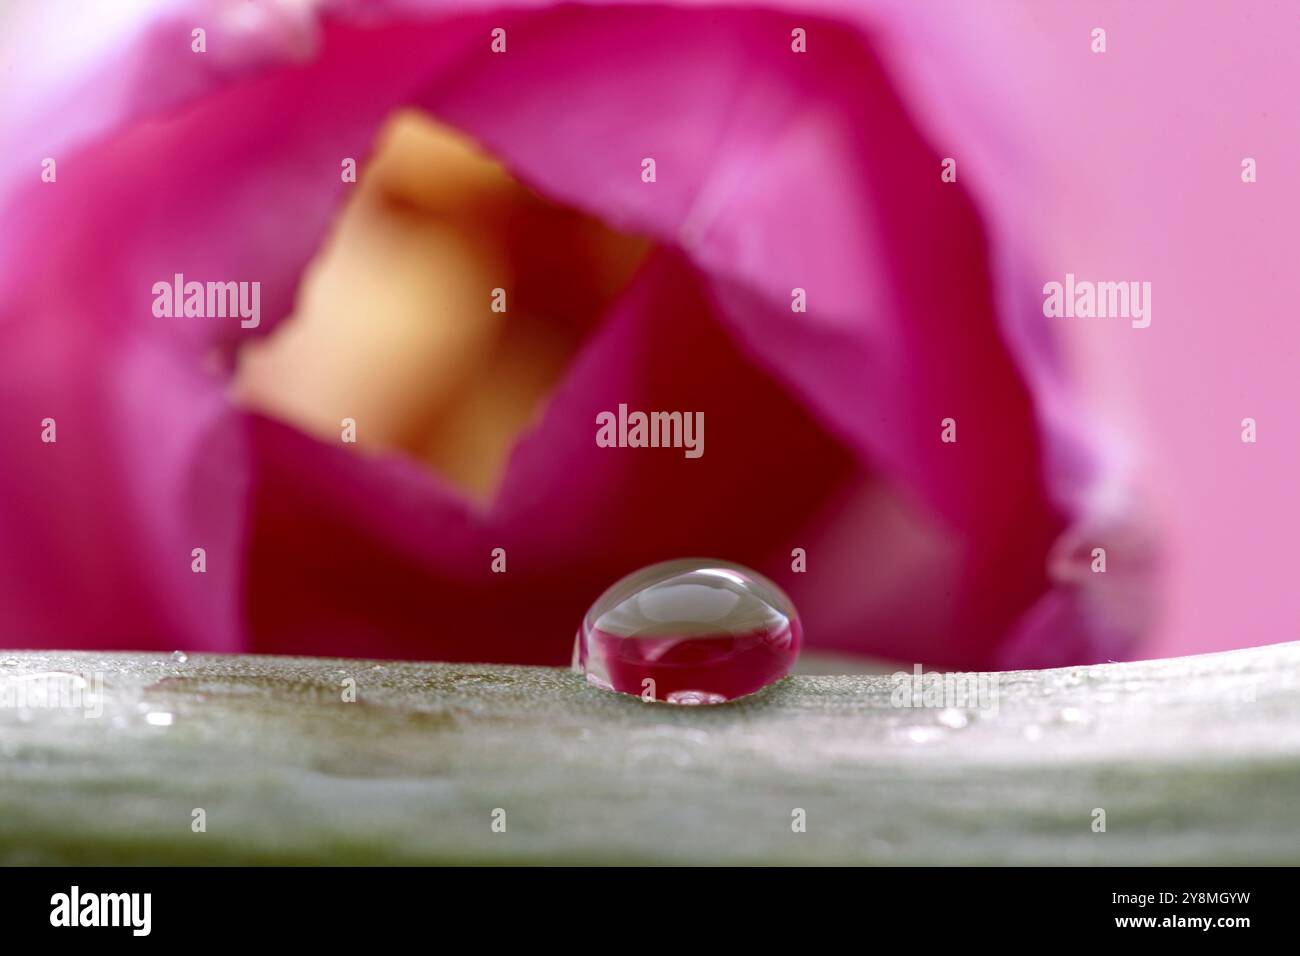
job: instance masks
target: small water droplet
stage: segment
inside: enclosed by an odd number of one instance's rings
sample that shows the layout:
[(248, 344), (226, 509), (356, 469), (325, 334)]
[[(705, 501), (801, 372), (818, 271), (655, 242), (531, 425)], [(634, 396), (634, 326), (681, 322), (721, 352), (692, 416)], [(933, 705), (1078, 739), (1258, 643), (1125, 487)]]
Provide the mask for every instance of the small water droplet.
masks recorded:
[(962, 710), (955, 708), (946, 708), (937, 715), (937, 721), (944, 726), (953, 729), (961, 729), (966, 727), (969, 723), (969, 716)]
[(185, 664), (188, 660), (188, 656), (183, 650), (177, 650), (172, 653), (172, 660), (179, 664)]
[(154, 726), (165, 727), (171, 726), (174, 722), (174, 715), (166, 712), (148, 712), (145, 717), (147, 723)]
[(944, 731), (934, 727), (927, 727), (916, 726), (908, 728), (906, 732), (906, 736), (909, 741), (916, 744), (923, 744), (933, 742), (941, 739), (944, 735)]
[(757, 691), (788, 675), (803, 640), (801, 625), (791, 601), (777, 585), (750, 569), (728, 562), (704, 559), (683, 559), (651, 565), (620, 580), (599, 597), (586, 614), (576, 639), (575, 666), (592, 686), (685, 706), (722, 703)]
[(1061, 710), (1058, 716), (1062, 722), (1074, 724), (1083, 724), (1091, 721), (1091, 716), (1079, 708), (1075, 707), (1066, 707)]
[(1028, 725), (1023, 729), (1022, 734), (1026, 740), (1033, 741), (1037, 741), (1041, 739), (1043, 735), (1042, 728), (1037, 725)]

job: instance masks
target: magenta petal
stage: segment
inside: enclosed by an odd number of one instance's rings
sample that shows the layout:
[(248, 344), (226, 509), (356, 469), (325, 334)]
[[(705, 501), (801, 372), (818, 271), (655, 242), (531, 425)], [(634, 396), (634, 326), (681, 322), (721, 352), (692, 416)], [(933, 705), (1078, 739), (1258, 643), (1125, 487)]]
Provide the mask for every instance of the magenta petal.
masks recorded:
[[(485, 661), (568, 662), (577, 620), (613, 578), (667, 556), (724, 551), (756, 565), (771, 564), (821, 501), (854, 474), (854, 462), (787, 393), (742, 358), (709, 313), (701, 278), (678, 258), (667, 253), (652, 260), (581, 355), (538, 424), (516, 447), (505, 482), (490, 510), (474, 510), (404, 461), (344, 453), (265, 422), (256, 429), (261, 462), (255, 500), (249, 600), (256, 647), (277, 652), (345, 653), (363, 646), (368, 654)], [(635, 456), (593, 444), (595, 414), (622, 401), (639, 408), (686, 407), (702, 410), (719, 437), (702, 458), (687, 462), (678, 451), (665, 456)], [(508, 573), (492, 573), (491, 554), (498, 547), (507, 553)], [(773, 454), (768, 429), (785, 436), (783, 452)], [(690, 354), (704, 361), (680, 362)]]
[[(540, 190), (682, 247), (712, 279), (714, 301), (740, 342), (870, 466), (926, 501), (949, 526), (963, 555), (944, 646), (932, 646), (906, 623), (907, 604), (882, 621), (859, 618), (839, 637), (818, 626), (816, 607), (808, 612), (810, 641), (960, 663), (980, 663), (990, 643), (1045, 591), (1047, 549), (1104, 475), (1098, 452), (1085, 444), (1082, 422), (1038, 308), (1041, 300), (1021, 252), (1027, 238), (1001, 217), (984, 215), (965, 189), (939, 186), (940, 155), (925, 141), (917, 122), (951, 120), (951, 110), (917, 118), (908, 112), (875, 53), (898, 34), (915, 38), (905, 21), (817, 23), (817, 57), (786, 56), (789, 17), (755, 12), (661, 18), (646, 10), (593, 12), (571, 9), (528, 23), (508, 65), (476, 61), (450, 90), (434, 89), (425, 103), (480, 137)], [(1056, 662), (1113, 655), (1119, 642), (1111, 630), (1063, 649)], [(998, 142), (972, 142), (976, 182), (993, 179), (981, 165), (1015, 160)], [(940, 421), (956, 418), (964, 431), (958, 445), (939, 444)], [(659, 179), (651, 188), (635, 175), (643, 156), (656, 158)], [(808, 314), (789, 311), (793, 288), (808, 291)], [(563, 77), (564, 111), (552, 106), (556, 76)], [(961, 75), (944, 77), (949, 86), (963, 87)], [(829, 612), (838, 598), (822, 594)], [(858, 597), (846, 586), (839, 601)]]
[[(43, 323), (12, 314), (5, 316), (1, 340), (8, 369), (0, 381), (5, 468), (0, 469), (0, 578), (3, 584), (7, 644), (24, 647), (185, 648), (230, 651), (243, 647), (242, 598), (246, 466), (242, 467), (241, 419), (225, 402), (220, 384), (180, 362), (167, 350), (137, 338), (113, 341), (47, 315)], [(195, 572), (195, 548), (203, 549), (204, 573)]]
[[(59, 185), (5, 185), (6, 220), (22, 224), (0, 240), (6, 372), (38, 368), (42, 385), (5, 406), (6, 436), (36, 435), (45, 405), (63, 400), (57, 474), (46, 446), (25, 450), (5, 489), (36, 508), (12, 514), (0, 561), (26, 569), (27, 588), (3, 586), (35, 643), (84, 642), (80, 611), (44, 609), (67, 588), (94, 591), (71, 602), (115, 622), (98, 634), (112, 645), (132, 641), (311, 652), (533, 661), (562, 661), (581, 609), (606, 583), (643, 562), (709, 552), (761, 567), (795, 594), (812, 644), (950, 664), (1081, 661), (1120, 654), (1130, 635), (1048, 578), (1047, 554), (1105, 476), (1105, 461), (1088, 442), (1040, 316), (1014, 208), (997, 190), (1016, 160), (992, 118), (960, 102), (977, 75), (947, 48), (979, 16), (912, 13), (912, 4), (799, 6), (817, 55), (789, 54), (790, 15), (751, 9), (469, 5), (453, 16), (442, 3), (323, 4), (319, 18), (287, 16), (247, 28), (212, 15), (215, 57), (187, 53), (193, 10), (163, 11), (4, 130), (31, 145), (13, 168), (30, 177), (41, 155), (59, 152)], [(517, 451), (495, 507), (481, 515), (408, 463), (346, 454), (229, 408), (202, 362), (239, 327), (161, 323), (149, 314), (151, 284), (175, 274), (261, 281), (265, 332), (282, 316), (342, 194), (339, 159), (363, 157), (383, 116), (413, 100), (475, 135), (539, 191), (669, 246), (618, 307)], [(595, 412), (624, 403), (705, 410), (714, 444), (697, 468), (599, 453), (590, 440)], [(917, 543), (908, 575), (882, 575), (877, 565), (916, 536), (881, 496), (922, 514), (938, 542)], [(820, 581), (789, 574), (789, 550), (814, 540), (839, 557)], [(939, 187), (936, 132), (960, 147), (971, 174), (960, 187)], [(837, 535), (835, 505), (861, 510), (862, 548)], [(78, 529), (131, 544), (111, 568)], [(207, 576), (190, 574), (187, 555), (196, 541), (212, 542)], [(492, 547), (513, 554), (508, 586), (487, 569)], [(487, 31), (500, 23), (510, 28), (510, 54), (492, 56)], [(982, 32), (990, 58), (1014, 58), (1014, 43)], [(942, 418), (959, 420), (959, 444), (937, 441)], [(808, 313), (789, 311), (793, 288), (807, 290)], [(643, 158), (657, 160), (657, 182), (640, 181)], [(1055, 647), (1043, 620), (1076, 636)], [(94, 94), (85, 110), (49, 110)]]

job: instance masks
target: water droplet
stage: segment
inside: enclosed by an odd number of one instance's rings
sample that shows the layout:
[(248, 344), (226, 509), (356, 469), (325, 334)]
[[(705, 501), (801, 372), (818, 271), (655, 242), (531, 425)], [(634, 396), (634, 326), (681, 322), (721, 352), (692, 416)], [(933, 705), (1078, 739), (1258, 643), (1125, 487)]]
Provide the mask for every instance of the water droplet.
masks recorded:
[(925, 744), (934, 742), (943, 738), (945, 735), (943, 731), (934, 727), (930, 727), (915, 726), (907, 729), (905, 735), (907, 740), (912, 743), (919, 744)]
[(1030, 741), (1037, 741), (1041, 739), (1043, 735), (1042, 728), (1037, 725), (1028, 725), (1023, 729), (1022, 733), (1025, 738)]
[(171, 726), (174, 721), (174, 715), (166, 712), (150, 712), (145, 715), (146, 722), (150, 725), (164, 727)]
[(965, 727), (969, 724), (969, 716), (963, 711), (956, 708), (946, 708), (937, 715), (937, 721), (944, 726), (953, 729), (961, 729)]
[(651, 565), (620, 580), (599, 597), (586, 614), (576, 640), (575, 667), (594, 686), (661, 701), (691, 705), (720, 703), (750, 694), (784, 677), (791, 669), (802, 643), (802, 628), (791, 601), (777, 585), (752, 570), (733, 563), (706, 559), (683, 559)]
[(1066, 707), (1060, 711), (1059, 717), (1062, 722), (1074, 724), (1082, 724), (1090, 722), (1091, 718), (1085, 711), (1075, 707)]
[(189, 656), (183, 651), (177, 650), (172, 653), (172, 660), (179, 664), (183, 664), (187, 662)]

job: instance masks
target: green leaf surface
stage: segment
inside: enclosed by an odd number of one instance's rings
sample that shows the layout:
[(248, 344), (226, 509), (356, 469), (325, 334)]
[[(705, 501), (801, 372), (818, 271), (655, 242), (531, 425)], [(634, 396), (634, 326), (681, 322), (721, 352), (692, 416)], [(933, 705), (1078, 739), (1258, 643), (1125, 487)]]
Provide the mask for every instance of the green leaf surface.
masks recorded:
[[(795, 676), (743, 701), (715, 707), (676, 707), (603, 692), (564, 669), (235, 656), (0, 652), (0, 861), (8, 863), (597, 863), (1140, 864), (1300, 862), (1300, 643), (1188, 658), (996, 675), (997, 708), (899, 707), (891, 676)], [(48, 707), (52, 685), (81, 688), (81, 700)], [(102, 684), (102, 714), (90, 716), (85, 697)], [(806, 811), (806, 833), (791, 829), (794, 809)], [(206, 813), (206, 832), (192, 832), (194, 809)], [(1106, 832), (1092, 829), (1096, 808), (1106, 810)], [(491, 828), (497, 808), (505, 811), (505, 833)], [(356, 702), (343, 700), (348, 678), (356, 682)], [(31, 688), (42, 683), (48, 698), (32, 703)]]

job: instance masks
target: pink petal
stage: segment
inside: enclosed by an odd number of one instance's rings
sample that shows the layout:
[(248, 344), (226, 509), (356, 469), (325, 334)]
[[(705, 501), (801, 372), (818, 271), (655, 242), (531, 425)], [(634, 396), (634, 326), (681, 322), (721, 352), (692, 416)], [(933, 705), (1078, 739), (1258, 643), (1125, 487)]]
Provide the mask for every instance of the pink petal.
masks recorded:
[[(561, 662), (585, 602), (636, 563), (705, 552), (757, 564), (795, 591), (812, 644), (964, 666), (990, 662), (1013, 629), (1017, 659), (1053, 664), (1119, 654), (1129, 635), (1091, 624), (1089, 606), (1050, 590), (1045, 558), (1103, 476), (1043, 324), (1013, 208), (991, 185), (1017, 173), (1016, 156), (993, 123), (971, 123), (960, 99), (981, 66), (945, 56), (976, 14), (940, 21), (904, 5), (803, 7), (797, 22), (811, 31), (809, 55), (789, 53), (790, 15), (771, 11), (559, 6), (448, 15), (443, 3), (338, 4), (320, 23), (287, 17), (246, 33), (215, 16), (208, 58), (187, 52), (194, 12), (161, 12), (28, 116), (50, 117), (22, 131), (24, 183), (9, 190), (0, 284), (5, 360), (40, 368), (44, 387), (5, 407), (6, 433), (35, 435), (44, 405), (67, 400), (59, 432), (95, 436), (51, 467), (53, 446), (20, 444), (10, 500), (31, 500), (0, 558), (16, 568), (33, 552), (22, 590), (4, 585), (34, 643), (84, 643), (96, 620), (113, 619), (103, 640), (329, 653)], [(230, 408), (202, 363), (242, 333), (237, 326), (153, 319), (151, 285), (174, 275), (261, 281), (264, 335), (283, 315), (342, 195), (339, 159), (365, 156), (381, 118), (411, 100), (473, 134), (539, 191), (666, 245), (582, 356), (534, 432), (519, 443), (503, 492), (484, 516), (407, 462), (347, 454)], [(705, 410), (711, 445), (699, 462), (611, 454), (592, 445), (594, 413), (618, 406)], [(940, 186), (936, 131), (962, 146), (963, 186)], [(212, 542), (221, 572), (186, 576), (193, 541)], [(823, 578), (789, 574), (789, 550), (800, 545), (821, 556)], [(104, 570), (99, 538), (132, 540), (101, 592)], [(982, 32), (990, 60), (1013, 63), (1016, 40)], [(58, 186), (36, 183), (37, 157), (59, 153)], [(487, 37), (493, 25), (509, 27), (510, 53), (492, 56)], [(509, 574), (490, 574), (491, 547), (511, 554)], [(937, 441), (943, 417), (959, 420), (957, 445)], [(904, 546), (916, 561), (905, 576), (887, 573)], [(70, 590), (86, 611), (43, 609)], [(808, 314), (789, 311), (792, 288), (808, 290)], [(48, 110), (98, 91), (85, 112)], [(658, 162), (658, 182), (640, 181), (645, 156)], [(839, 518), (855, 515), (856, 540), (838, 533)], [(1075, 636), (1067, 647), (1049, 643), (1064, 623)], [(919, 539), (906, 511), (933, 527)], [(87, 500), (78, 485), (90, 479), (102, 496)]]

